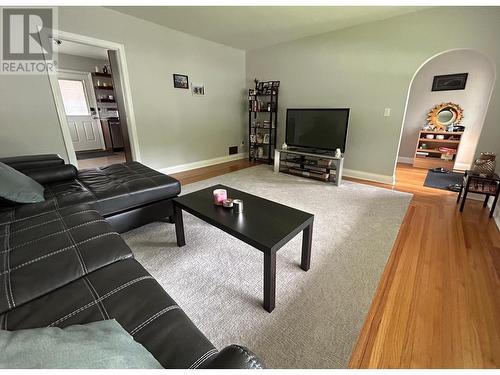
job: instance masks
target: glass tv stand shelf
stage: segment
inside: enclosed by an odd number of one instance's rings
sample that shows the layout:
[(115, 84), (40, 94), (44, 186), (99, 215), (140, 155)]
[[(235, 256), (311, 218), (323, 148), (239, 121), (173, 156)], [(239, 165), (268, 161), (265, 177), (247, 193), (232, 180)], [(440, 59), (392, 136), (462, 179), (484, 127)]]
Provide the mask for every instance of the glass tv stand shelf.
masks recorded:
[(276, 149), (274, 157), (274, 172), (277, 173), (281, 172), (310, 178), (333, 183), (338, 187), (342, 181), (344, 156), (336, 157), (330, 154), (322, 154), (306, 152), (292, 149)]

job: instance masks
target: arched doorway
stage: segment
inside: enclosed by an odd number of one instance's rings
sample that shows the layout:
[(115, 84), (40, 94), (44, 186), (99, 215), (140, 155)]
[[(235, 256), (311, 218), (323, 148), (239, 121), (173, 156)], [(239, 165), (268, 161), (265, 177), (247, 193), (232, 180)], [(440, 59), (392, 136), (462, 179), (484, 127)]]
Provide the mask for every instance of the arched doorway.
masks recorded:
[[(496, 77), (496, 68), (490, 58), (482, 53), (471, 49), (455, 49), (442, 52), (425, 61), (417, 70), (410, 83), (405, 112), (403, 120), (398, 156), (398, 161), (411, 164), (414, 156), (418, 133), (427, 122), (426, 117), (429, 110), (439, 103), (451, 102), (459, 104), (464, 111), (464, 118), (461, 124), (465, 126), (465, 131), (460, 144), (455, 163), (455, 169), (468, 169), (472, 163), (487, 111)], [(468, 73), (465, 90), (441, 91), (431, 91), (434, 75), (456, 74), (454, 73)]]

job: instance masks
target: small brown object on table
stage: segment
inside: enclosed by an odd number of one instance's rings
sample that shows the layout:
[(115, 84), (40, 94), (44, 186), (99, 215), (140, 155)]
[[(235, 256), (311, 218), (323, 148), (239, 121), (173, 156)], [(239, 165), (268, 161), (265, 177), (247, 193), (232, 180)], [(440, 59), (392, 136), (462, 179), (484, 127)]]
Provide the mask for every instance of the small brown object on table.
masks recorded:
[(493, 215), (500, 192), (500, 177), (496, 173), (491, 176), (485, 176), (474, 171), (466, 170), (464, 176), (462, 186), (458, 194), (457, 203), (459, 202), (463, 192), (462, 202), (460, 208), (460, 212), (462, 212), (464, 207), (468, 192), (486, 195), (483, 205), (485, 208), (491, 195), (494, 199), (489, 215), (490, 219)]

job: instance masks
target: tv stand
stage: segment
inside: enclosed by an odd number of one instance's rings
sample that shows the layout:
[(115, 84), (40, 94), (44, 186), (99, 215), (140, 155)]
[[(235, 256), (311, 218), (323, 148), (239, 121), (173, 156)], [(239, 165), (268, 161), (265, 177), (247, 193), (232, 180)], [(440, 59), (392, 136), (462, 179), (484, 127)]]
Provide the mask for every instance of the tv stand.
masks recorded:
[(334, 156), (334, 152), (325, 150), (308, 149), (304, 148), (296, 147), (289, 147), (285, 150), (281, 150), (284, 151), (296, 151), (301, 153), (306, 154), (323, 155)]
[(317, 153), (300, 151), (293, 149), (276, 149), (274, 157), (274, 172), (277, 173), (281, 172), (301, 176), (312, 178), (327, 182), (333, 182), (337, 187), (342, 183), (343, 164), (344, 159), (343, 156), (339, 158), (329, 154), (321, 154)]

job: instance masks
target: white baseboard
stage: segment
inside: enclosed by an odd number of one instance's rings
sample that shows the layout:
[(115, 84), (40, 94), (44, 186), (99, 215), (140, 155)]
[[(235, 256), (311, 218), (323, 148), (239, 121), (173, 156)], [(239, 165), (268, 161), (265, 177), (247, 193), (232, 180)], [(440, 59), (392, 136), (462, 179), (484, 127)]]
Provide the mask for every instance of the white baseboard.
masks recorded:
[[(493, 218), (494, 219), (498, 229), (500, 230), (500, 211), (497, 203), (497, 207), (495, 210)], [(491, 208), (493, 202), (493, 200), (491, 197), (488, 202), (488, 208), (492, 209)]]
[(342, 174), (347, 177), (357, 178), (359, 179), (377, 182), (386, 184), (395, 185), (395, 177), (393, 176), (377, 174), (361, 171), (356, 170), (344, 169)]
[(397, 161), (400, 163), (411, 164), (413, 164), (414, 160), (414, 158), (410, 157), (405, 157), (402, 156), (398, 157)]
[(455, 163), (454, 165), (454, 169), (464, 171), (470, 169), (470, 166), (472, 165), (465, 163)]
[(215, 158), (211, 159), (203, 160), (169, 167), (158, 169), (159, 172), (166, 174), (171, 174), (190, 170), (204, 167), (222, 163), (246, 158), (249, 155), (246, 153), (239, 153), (237, 154), (229, 155)]
[(472, 193), (470, 191), (467, 196), (467, 200), (468, 199), (483, 201), (484, 199), (484, 195)]

